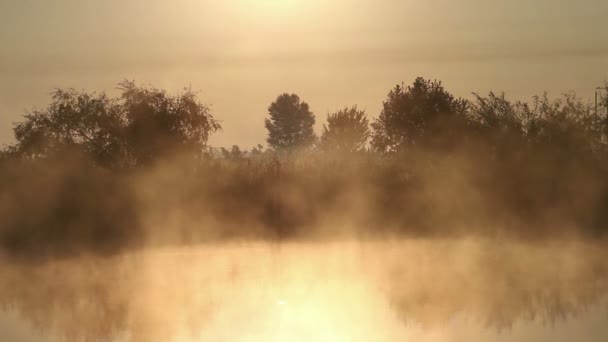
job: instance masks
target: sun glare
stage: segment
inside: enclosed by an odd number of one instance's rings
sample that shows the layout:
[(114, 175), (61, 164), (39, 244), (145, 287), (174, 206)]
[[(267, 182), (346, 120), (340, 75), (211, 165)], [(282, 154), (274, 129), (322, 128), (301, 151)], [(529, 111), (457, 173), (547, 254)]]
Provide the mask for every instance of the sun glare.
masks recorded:
[(280, 16), (290, 16), (296, 13), (302, 13), (303, 11), (307, 11), (313, 8), (318, 1), (314, 0), (305, 1), (303, 0), (241, 0), (241, 7), (247, 11), (250, 15), (259, 15), (271, 17)]

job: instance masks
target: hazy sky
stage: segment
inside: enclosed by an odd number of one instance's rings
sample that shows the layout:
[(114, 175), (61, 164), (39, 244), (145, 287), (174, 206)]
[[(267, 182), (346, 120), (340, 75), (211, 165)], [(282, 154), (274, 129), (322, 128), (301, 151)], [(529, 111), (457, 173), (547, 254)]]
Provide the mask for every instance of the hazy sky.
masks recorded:
[(211, 140), (216, 145), (237, 144), (250, 147), (265, 140), (263, 121), (269, 103), (281, 92), (296, 92), (311, 105), (320, 125), (327, 113), (346, 105), (357, 104), (376, 117), (388, 90), (401, 81), (409, 83), (417, 76), (441, 79), (454, 94), (467, 97), (472, 92), (503, 91), (519, 100), (547, 90), (553, 96), (572, 89), (585, 98), (592, 98), (593, 88), (608, 80), (608, 0), (424, 0), (103, 0), (0, 0), (0, 144), (11, 142), (11, 126), (26, 110), (43, 106), (49, 102), (48, 93), (56, 87), (115, 92), (115, 85), (122, 80), (131, 79), (175, 91), (190, 84), (212, 108), (216, 117), (223, 121), (224, 131)]

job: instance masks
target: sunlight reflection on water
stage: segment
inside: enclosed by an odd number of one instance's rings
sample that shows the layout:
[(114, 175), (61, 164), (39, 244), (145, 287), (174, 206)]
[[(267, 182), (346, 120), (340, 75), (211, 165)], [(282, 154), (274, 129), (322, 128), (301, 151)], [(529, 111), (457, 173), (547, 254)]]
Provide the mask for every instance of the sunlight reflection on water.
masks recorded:
[(606, 296), (608, 292), (608, 271), (602, 247), (574, 243), (537, 246), (475, 241), (445, 241), (412, 240), (398, 242), (299, 244), (274, 245), (255, 243), (168, 249), (127, 254), (108, 259), (86, 258), (51, 262), (41, 265), (8, 265), (0, 281), (0, 302), (5, 310), (0, 316), (0, 330), (9, 341), (55, 341), (51, 336), (77, 341), (95, 338), (110, 341), (351, 341), (568, 341), (577, 340), (604, 341), (608, 334), (608, 314)]

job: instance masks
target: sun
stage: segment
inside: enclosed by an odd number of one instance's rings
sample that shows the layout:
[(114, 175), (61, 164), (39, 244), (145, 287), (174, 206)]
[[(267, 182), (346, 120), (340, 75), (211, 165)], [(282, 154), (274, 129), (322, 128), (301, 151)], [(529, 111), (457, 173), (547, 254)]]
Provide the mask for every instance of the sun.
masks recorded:
[(282, 16), (301, 12), (310, 9), (311, 5), (317, 1), (313, 0), (244, 0), (240, 0), (244, 9), (251, 11), (250, 13), (267, 16)]
[(298, 5), (302, 5), (306, 2), (305, 1), (299, 0), (250, 0), (253, 2), (257, 3), (261, 6), (268, 7), (266, 8), (277, 10), (286, 10), (294, 7)]

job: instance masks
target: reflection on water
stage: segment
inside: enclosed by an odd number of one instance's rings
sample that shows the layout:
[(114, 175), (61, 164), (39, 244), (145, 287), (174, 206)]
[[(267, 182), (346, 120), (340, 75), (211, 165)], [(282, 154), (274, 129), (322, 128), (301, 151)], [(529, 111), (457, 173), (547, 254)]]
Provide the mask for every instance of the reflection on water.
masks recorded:
[(387, 242), (295, 243), (279, 245), (261, 242), (145, 251), (108, 258), (87, 257), (28, 265), (3, 262), (0, 278), (0, 303), (4, 312), (0, 317), (0, 332), (4, 329), (13, 340), (50, 341), (61, 340), (84, 341), (394, 341), (413, 339), (418, 341), (487, 340), (505, 341), (518, 340), (552, 341), (565, 337), (602, 341), (606, 338), (608, 279), (608, 265), (603, 245), (581, 242), (530, 244), (472, 240), (408, 240)]

